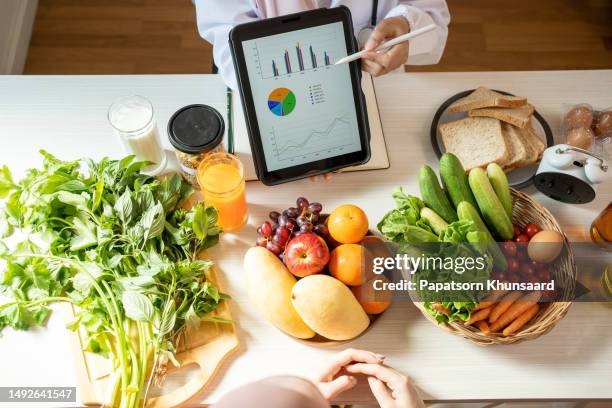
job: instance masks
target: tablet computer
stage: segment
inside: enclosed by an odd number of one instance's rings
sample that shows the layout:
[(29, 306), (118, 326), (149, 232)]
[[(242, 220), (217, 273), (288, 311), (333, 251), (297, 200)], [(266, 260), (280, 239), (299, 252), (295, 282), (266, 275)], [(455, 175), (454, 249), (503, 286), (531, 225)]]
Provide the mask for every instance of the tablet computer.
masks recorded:
[(357, 62), (337, 66), (333, 64), (343, 57), (357, 51), (350, 12), (346, 7), (321, 9), (238, 25), (230, 32), (230, 42), (254, 160), (258, 177), (265, 185), (273, 185), (364, 163), (370, 159), (369, 130), (365, 101), (361, 88), (361, 71)]

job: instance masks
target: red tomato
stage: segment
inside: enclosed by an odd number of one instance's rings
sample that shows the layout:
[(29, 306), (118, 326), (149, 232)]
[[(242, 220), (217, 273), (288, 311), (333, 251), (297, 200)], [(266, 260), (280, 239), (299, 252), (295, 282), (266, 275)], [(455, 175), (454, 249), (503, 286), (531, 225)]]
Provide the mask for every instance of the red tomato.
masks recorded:
[(524, 229), (524, 232), (530, 239), (541, 230), (539, 228), (536, 224), (530, 223), (526, 225)]
[(522, 230), (521, 229), (517, 224), (513, 224), (513, 238), (515, 238), (521, 234), (522, 234)]
[(548, 268), (544, 268), (539, 271), (538, 275), (541, 280), (541, 281), (548, 282), (550, 281), (552, 277), (550, 272)]
[(514, 238), (515, 243), (528, 243), (530, 239), (529, 240), (529, 236), (525, 234), (521, 234)]
[(513, 283), (521, 282), (520, 281), (520, 277), (517, 273), (513, 273), (508, 276), (508, 280)]
[(517, 252), (517, 248), (515, 243), (511, 240), (507, 240), (502, 243), (502, 247), (501, 248), (503, 252), (507, 257), (511, 257), (515, 256)]
[(520, 265), (517, 259), (515, 258), (509, 258), (507, 264), (508, 262), (508, 266), (507, 273), (509, 274), (513, 274), (519, 272), (520, 268)]
[(536, 269), (529, 263), (524, 263), (521, 268), (521, 272), (526, 275), (531, 277), (532, 276), (536, 276)]
[(531, 276), (529, 279), (530, 282), (535, 284), (536, 283), (540, 283), (540, 279), (536, 276)]

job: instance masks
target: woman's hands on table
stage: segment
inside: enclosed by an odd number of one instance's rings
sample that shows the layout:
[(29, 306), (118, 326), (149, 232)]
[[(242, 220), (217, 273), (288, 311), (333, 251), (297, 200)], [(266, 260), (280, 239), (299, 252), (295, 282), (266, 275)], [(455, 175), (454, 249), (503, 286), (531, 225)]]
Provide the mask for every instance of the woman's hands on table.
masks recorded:
[(347, 349), (335, 355), (312, 380), (326, 400), (331, 401), (342, 393), (351, 389), (358, 383), (355, 375), (365, 375), (373, 394), (381, 408), (424, 408), (424, 405), (417, 392), (415, 387), (409, 377), (383, 364), (385, 356), (368, 351), (355, 349)]
[(373, 51), (384, 42), (410, 32), (410, 26), (405, 17), (401, 16), (387, 18), (383, 20), (376, 26), (364, 48), (368, 53), (362, 57), (362, 69), (375, 77), (386, 74), (398, 68), (406, 63), (409, 53), (409, 42), (407, 41), (394, 46), (387, 50), (380, 52)]

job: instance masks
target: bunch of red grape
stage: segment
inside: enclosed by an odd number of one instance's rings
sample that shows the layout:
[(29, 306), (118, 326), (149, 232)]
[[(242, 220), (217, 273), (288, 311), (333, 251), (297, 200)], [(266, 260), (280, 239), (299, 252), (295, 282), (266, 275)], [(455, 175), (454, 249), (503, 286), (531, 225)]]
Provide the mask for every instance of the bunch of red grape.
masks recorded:
[(286, 245), (292, 237), (307, 233), (313, 232), (320, 236), (327, 241), (330, 239), (328, 230), (324, 222), (324, 218), (321, 214), (322, 210), (322, 205), (317, 202), (310, 203), (305, 197), (299, 197), (296, 201), (296, 207), (290, 207), (282, 211), (282, 213), (275, 211), (269, 213), (270, 221), (265, 221), (257, 230), (258, 236), (256, 242), (257, 245), (266, 248), (281, 258)]

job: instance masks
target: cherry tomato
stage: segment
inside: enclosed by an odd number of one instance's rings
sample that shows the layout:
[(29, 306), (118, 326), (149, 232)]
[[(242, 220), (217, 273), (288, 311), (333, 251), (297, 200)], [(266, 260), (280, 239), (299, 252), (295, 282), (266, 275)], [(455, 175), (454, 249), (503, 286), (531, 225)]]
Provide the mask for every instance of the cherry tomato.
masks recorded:
[(520, 227), (516, 224), (514, 224), (513, 227), (513, 238), (515, 238), (523, 233)]
[(540, 283), (540, 279), (536, 276), (531, 276), (529, 279), (530, 282), (536, 284), (536, 283)]
[(530, 239), (529, 240), (529, 236), (525, 234), (521, 234), (514, 238), (515, 243), (528, 243)]
[(530, 238), (531, 238), (540, 231), (539, 227), (536, 224), (530, 223), (526, 225), (524, 229), (524, 233)]
[(496, 279), (502, 282), (505, 282), (507, 279), (506, 274), (501, 272), (500, 272), (497, 277)]
[(520, 277), (517, 273), (513, 273), (508, 275), (508, 280), (513, 283), (521, 282), (520, 281)]
[(515, 258), (509, 258), (507, 264), (508, 262), (508, 266), (507, 273), (510, 274), (511, 274), (519, 272), (520, 268), (520, 265), (517, 259)]
[(548, 282), (550, 281), (552, 277), (550, 272), (548, 268), (544, 268), (539, 271), (538, 275), (542, 282)]
[(515, 243), (514, 242), (510, 240), (506, 240), (506, 241), (502, 243), (502, 248), (501, 248), (503, 252), (507, 257), (511, 257), (515, 256), (517, 252), (517, 248)]
[(524, 263), (521, 268), (521, 272), (526, 275), (531, 277), (532, 276), (536, 276), (536, 274), (537, 270), (529, 263)]

